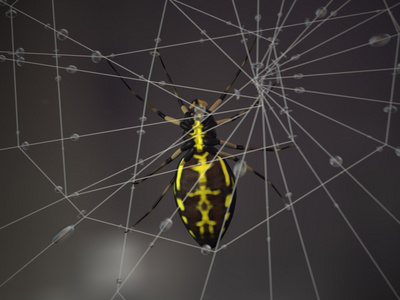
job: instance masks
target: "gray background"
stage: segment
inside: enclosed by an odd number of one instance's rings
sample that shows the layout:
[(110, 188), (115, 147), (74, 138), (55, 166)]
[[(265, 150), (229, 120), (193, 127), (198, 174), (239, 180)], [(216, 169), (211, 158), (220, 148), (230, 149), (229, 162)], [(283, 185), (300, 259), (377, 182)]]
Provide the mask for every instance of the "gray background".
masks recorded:
[[(400, 291), (400, 230), (399, 225), (400, 159), (393, 150), (400, 145), (399, 112), (389, 115), (383, 111), (393, 95), (394, 106), (399, 106), (399, 77), (392, 77), (397, 45), (396, 29), (387, 12), (377, 15), (385, 6), (383, 1), (353, 1), (345, 5), (332, 20), (326, 21), (287, 54), (282, 75), (291, 115), (300, 126), (291, 122), (299, 149), (292, 148), (279, 153), (284, 178), (274, 153), (267, 153), (268, 176), (283, 194), (287, 193), (283, 177), (295, 202), (293, 211), (282, 210), (283, 204), (273, 191), (269, 191), (271, 250), (270, 261), (268, 254), (264, 182), (252, 174), (246, 174), (238, 183), (236, 213), (222, 243), (228, 245), (225, 250), (205, 256), (176, 216), (171, 230), (161, 235), (151, 250), (146, 252), (159, 230), (160, 221), (175, 211), (172, 190), (155, 211), (137, 227), (138, 232), (123, 233), (129, 215), (129, 225), (145, 213), (171, 179), (177, 162), (166, 168), (167, 173), (148, 180), (136, 187), (130, 211), (130, 184), (113, 193), (133, 175), (136, 157), (145, 159), (166, 149), (180, 137), (182, 131), (174, 125), (161, 123), (161, 118), (146, 110), (146, 125), (138, 154), (138, 128), (144, 107), (114, 75), (104, 58), (95, 65), (89, 56), (96, 49), (104, 55), (115, 53), (114, 61), (124, 67), (123, 75), (131, 78), (130, 85), (142, 96), (146, 95), (147, 83), (137, 78), (141, 75), (156, 82), (167, 81), (160, 62), (149, 55), (159, 31), (164, 1), (55, 1), (54, 10), (51, 1), (20, 1), (15, 4), (18, 13), (12, 24), (5, 14), (9, 6), (0, 6), (0, 50), (7, 60), (0, 63), (1, 181), (0, 219), (0, 299), (111, 299), (117, 290), (117, 277), (124, 282), (117, 299), (199, 299), (205, 286), (204, 299), (271, 299), (313, 299), (356, 299), (398, 299)], [(160, 51), (182, 98), (189, 101), (198, 97), (213, 104), (238, 69), (231, 60), (240, 64), (246, 54), (239, 28), (225, 23), (238, 24), (232, 1), (183, 1), (199, 10), (194, 10), (178, 2), (168, 2), (162, 25)], [(298, 1), (288, 16), (291, 1), (285, 1), (282, 17), (288, 17), (276, 47), (278, 55), (286, 50), (305, 28), (304, 21), (314, 19), (316, 10), (327, 1)], [(264, 30), (259, 46), (260, 56), (268, 49), (281, 1), (260, 1), (261, 26)], [(182, 115), (169, 86), (149, 85), (148, 101), (167, 114), (180, 119)], [(257, 1), (236, 1), (236, 10), (245, 29), (256, 30)], [(239, 100), (227, 101), (221, 112), (248, 107), (258, 94), (254, 86), (248, 85)], [(229, 140), (235, 143), (245, 144), (255, 115), (253, 110)], [(271, 110), (266, 110), (275, 142), (289, 142), (287, 135)], [(286, 116), (279, 114), (282, 106), (282, 91), (278, 86), (269, 101), (282, 124), (288, 125)], [(75, 232), (64, 244), (52, 245), (52, 238), (60, 229), (76, 223)], [(384, 47), (370, 47), (367, 42), (372, 36), (384, 33), (395, 36)], [(263, 146), (262, 122), (259, 115), (249, 144)], [(247, 163), (263, 173), (263, 153), (246, 154)], [(341, 156), (348, 173), (329, 165), (329, 156), (313, 139), (331, 154)], [(25, 64), (19, 68), (13, 61), (12, 51), (20, 47), (25, 49)], [(308, 30), (314, 29), (346, 1), (331, 1), (326, 18), (319, 19)], [(223, 53), (205, 36), (174, 6), (179, 7), (223, 49)], [(237, 126), (238, 122), (219, 128), (218, 136), (225, 140)], [(54, 41), (54, 21), (56, 30), (66, 28), (70, 39)], [(67, 196), (81, 190), (79, 197), (66, 199), (53, 189), (60, 185)], [(53, 52), (56, 47), (61, 55), (58, 60), (60, 85), (53, 79), (58, 75)], [(249, 80), (243, 73), (232, 88), (240, 89)], [(170, 149), (147, 168), (152, 169), (172, 154)], [(301, 153), (326, 185), (322, 188)], [(81, 71), (70, 75), (64, 68), (73, 64)], [(77, 219), (80, 210), (91, 212), (87, 219)], [(399, 21), (400, 9), (399, 4), (390, 11)], [(27, 152), (17, 146), (25, 141), (31, 143)], [(298, 61), (290, 61), (290, 56), (304, 52)], [(292, 90), (302, 86), (307, 92), (299, 95)], [(81, 136), (75, 143), (68, 138), (75, 133)], [(299, 72), (306, 76), (300, 81), (292, 77)], [(245, 73), (251, 74), (250, 64), (246, 64)], [(109, 178), (82, 191), (86, 187), (105, 178)], [(387, 0), (388, 6), (396, 5), (397, 1)], [(274, 143), (268, 132), (267, 145)], [(337, 37), (314, 49), (317, 45), (333, 37)], [(233, 111), (215, 117), (232, 116)], [(254, 38), (247, 34), (248, 46)], [(138, 170), (147, 167), (148, 159)]]

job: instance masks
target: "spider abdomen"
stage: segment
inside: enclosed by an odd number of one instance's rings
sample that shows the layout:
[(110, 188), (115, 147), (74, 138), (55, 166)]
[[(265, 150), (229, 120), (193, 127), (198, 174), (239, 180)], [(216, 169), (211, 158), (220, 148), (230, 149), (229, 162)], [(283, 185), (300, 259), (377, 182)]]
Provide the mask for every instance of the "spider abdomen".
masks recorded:
[(215, 156), (207, 152), (193, 154), (195, 155), (187, 162), (183, 159), (179, 163), (174, 186), (174, 193), (176, 202), (179, 209), (180, 216), (188, 231), (200, 246), (208, 245), (214, 248), (222, 231), (222, 236), (228, 227), (233, 215), (235, 204), (236, 195), (233, 193), (234, 177), (228, 164), (218, 156)]

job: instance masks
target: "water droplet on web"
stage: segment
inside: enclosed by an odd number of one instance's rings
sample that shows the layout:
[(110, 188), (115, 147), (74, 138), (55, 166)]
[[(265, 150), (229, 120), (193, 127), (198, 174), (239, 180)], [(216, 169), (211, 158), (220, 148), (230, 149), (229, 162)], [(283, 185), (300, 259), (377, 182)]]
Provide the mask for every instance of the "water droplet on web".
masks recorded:
[(25, 141), (21, 144), (21, 148), (26, 151), (29, 149), (29, 143), (26, 141)]
[(298, 94), (301, 94), (305, 92), (305, 89), (302, 87), (297, 87), (293, 90)]
[(235, 164), (233, 172), (236, 178), (240, 178), (240, 177), (244, 176), (247, 170), (247, 163), (245, 161), (241, 160)]
[(290, 59), (291, 61), (295, 61), (299, 60), (301, 56), (299, 55), (301, 54), (295, 54), (297, 55), (293, 55)]
[(329, 162), (332, 165), (330, 166), (336, 167), (340, 167), (342, 165), (343, 161), (343, 159), (339, 156), (333, 156), (335, 157), (330, 157)]
[(173, 222), (170, 218), (166, 218), (162, 220), (159, 227), (161, 231), (165, 232), (171, 229), (173, 224)]
[(64, 41), (66, 38), (67, 40), (67, 38), (69, 34), (67, 30), (65, 29), (60, 29), (62, 30), (58, 31), (56, 35), (57, 37), (60, 41)]
[(83, 218), (87, 213), (87, 211), (85, 210), (81, 210), (77, 217), (79, 219)]
[(301, 79), (305, 76), (301, 73), (296, 73), (298, 74), (294, 74), (293, 78), (294, 76), (294, 79), (300, 80), (298, 79)]
[(100, 51), (96, 51), (98, 50), (94, 51), (91, 55), (91, 58), (94, 63), (96, 63), (100, 62), (102, 58), (102, 53), (101, 55)]
[(55, 192), (58, 193), (62, 193), (63, 189), (61, 186), (56, 186), (54, 189)]
[(25, 61), (24, 57), (19, 57), (17, 60), (16, 64), (20, 67), (22, 67), (25, 62)]
[(62, 243), (70, 237), (74, 232), (74, 225), (71, 225), (64, 228), (60, 231), (53, 237), (52, 242), (53, 244), (57, 244)]
[(17, 12), (15, 10), (11, 9), (10, 9), (6, 11), (5, 15), (9, 18), (15, 18), (17, 16)]
[(210, 247), (208, 244), (206, 244), (201, 247), (201, 252), (203, 255), (207, 255), (211, 253), (212, 251), (211, 245)]
[(387, 105), (389, 106), (385, 106), (383, 109), (384, 112), (387, 113), (396, 113), (398, 111), (397, 107), (392, 105)]
[(67, 73), (74, 74), (78, 71), (77, 67), (73, 65), (68, 65), (66, 68)]
[(399, 158), (400, 156), (400, 146), (395, 149), (395, 153)]
[(17, 58), (23, 57), (24, 53), (25, 53), (24, 48), (20, 47), (16, 50), (15, 54)]
[(373, 47), (381, 47), (389, 43), (391, 39), (390, 35), (388, 34), (379, 34), (374, 36), (369, 39), (369, 45)]
[(321, 7), (317, 9), (315, 13), (316, 17), (318, 18), (322, 18), (326, 16), (327, 14), (327, 9), (325, 7)]
[(6, 57), (4, 55), (0, 55), (0, 62), (2, 62), (6, 61)]
[(160, 53), (157, 51), (151, 51), (149, 52), (151, 56), (156, 57), (160, 56)]
[(145, 134), (145, 130), (141, 129), (140, 129), (136, 131), (138, 135), (144, 135)]
[(79, 135), (75, 133), (76, 134), (73, 134), (70, 136), (70, 140), (74, 142), (79, 140), (80, 136)]

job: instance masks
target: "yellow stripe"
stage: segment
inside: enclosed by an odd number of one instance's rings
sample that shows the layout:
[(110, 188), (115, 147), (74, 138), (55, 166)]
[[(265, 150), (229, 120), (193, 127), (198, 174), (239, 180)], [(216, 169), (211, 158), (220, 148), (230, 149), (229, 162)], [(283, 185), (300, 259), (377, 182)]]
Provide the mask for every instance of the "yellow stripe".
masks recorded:
[(226, 185), (228, 188), (230, 185), (230, 176), (227, 170), (227, 168), (224, 161), (218, 156), (219, 162), (220, 160), (221, 167), (223, 171), (225, 179)]
[(181, 217), (184, 223), (187, 224), (188, 224), (188, 222), (187, 217), (186, 217), (182, 215)]
[(180, 183), (183, 169), (184, 163), (184, 159), (182, 159), (179, 165), (177, 172), (177, 177), (175, 182), (176, 184), (176, 188), (175, 192), (180, 190)]
[(228, 208), (230, 204), (232, 199), (231, 200), (232, 196), (231, 194), (228, 194), (225, 199), (225, 207), (227, 207)]
[(184, 211), (185, 209), (185, 207), (183, 203), (182, 199), (178, 198), (176, 198), (177, 203), (181, 211)]

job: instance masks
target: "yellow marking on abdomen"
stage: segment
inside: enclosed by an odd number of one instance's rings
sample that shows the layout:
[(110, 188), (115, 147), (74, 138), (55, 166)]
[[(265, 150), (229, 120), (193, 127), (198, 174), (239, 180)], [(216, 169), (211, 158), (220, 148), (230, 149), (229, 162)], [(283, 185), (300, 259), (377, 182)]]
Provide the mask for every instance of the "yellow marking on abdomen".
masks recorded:
[(227, 169), (225, 162), (218, 156), (219, 161), (223, 172), (224, 174), (226, 186), (229, 187), (230, 185), (230, 176)]

